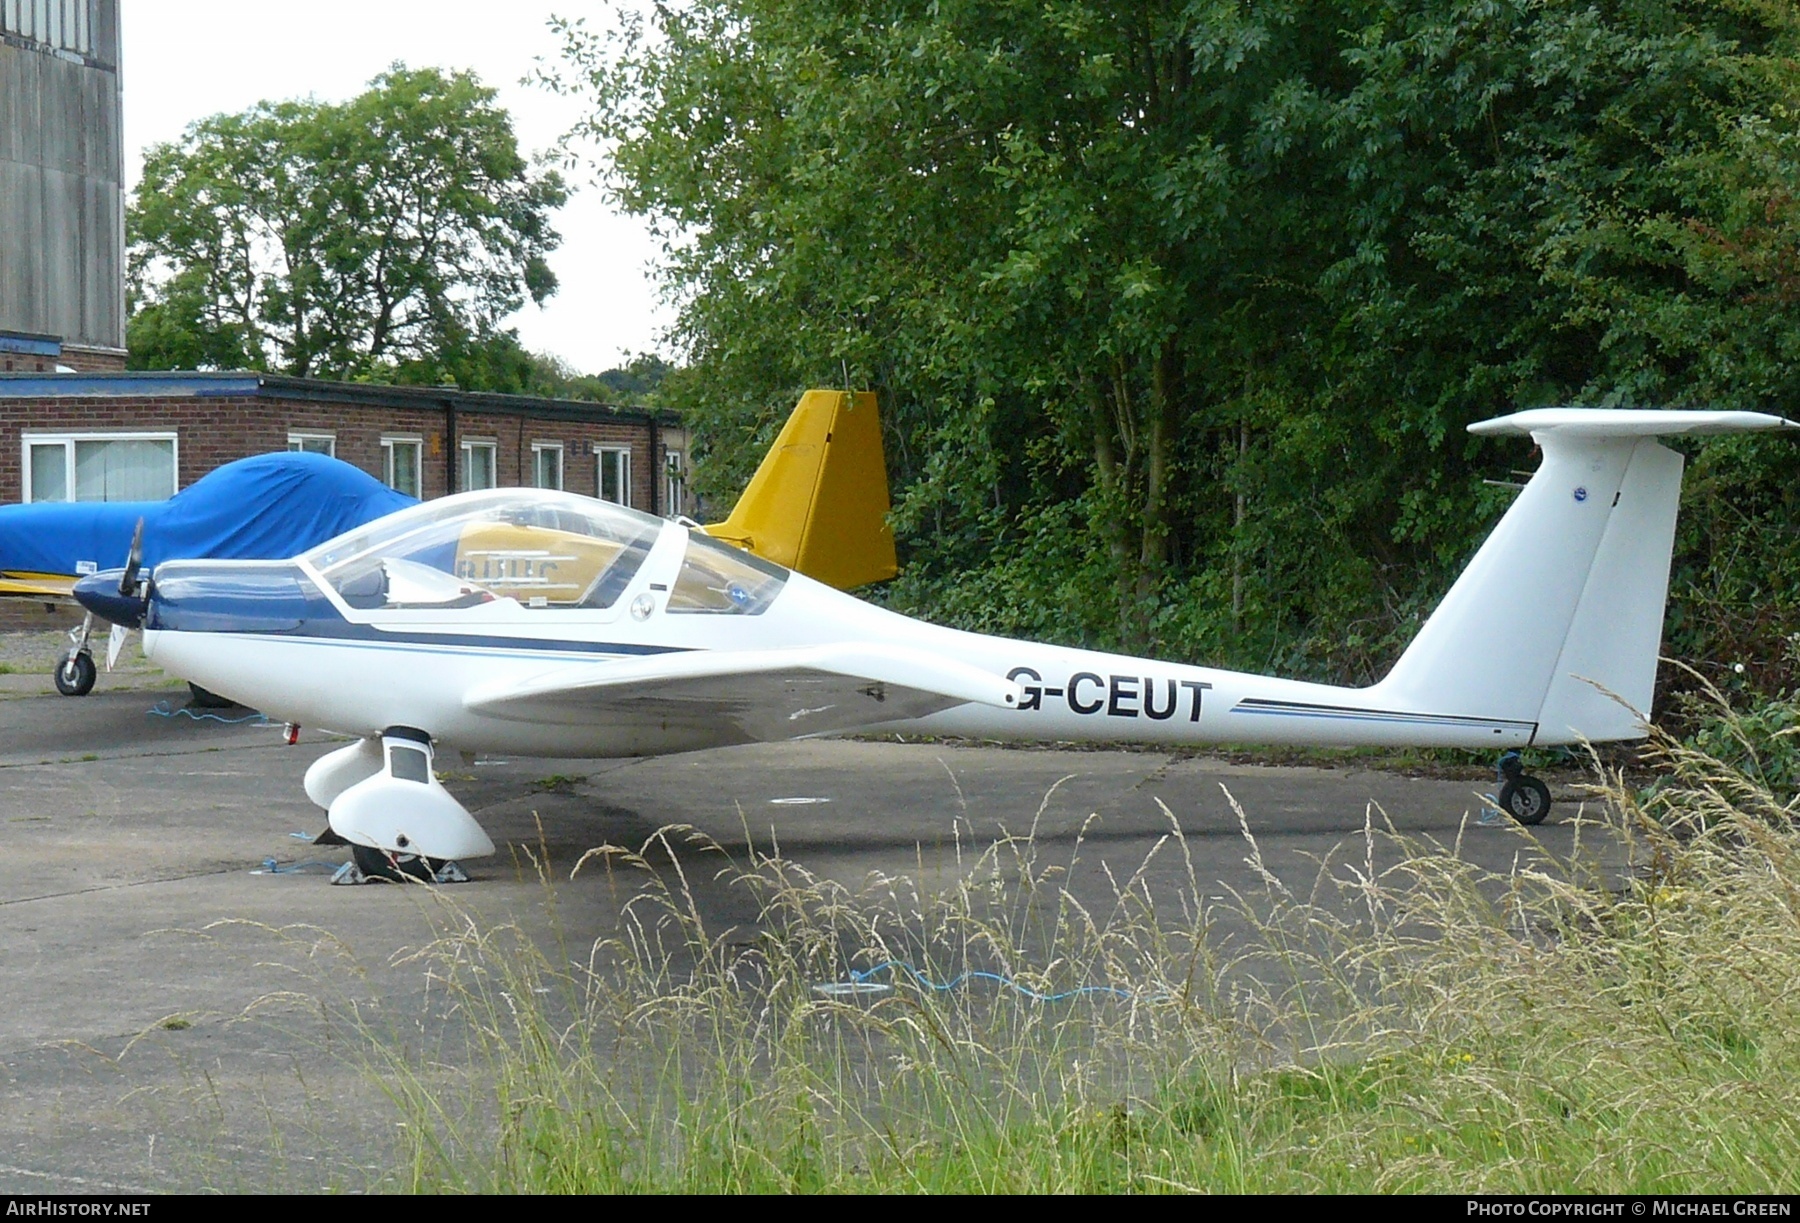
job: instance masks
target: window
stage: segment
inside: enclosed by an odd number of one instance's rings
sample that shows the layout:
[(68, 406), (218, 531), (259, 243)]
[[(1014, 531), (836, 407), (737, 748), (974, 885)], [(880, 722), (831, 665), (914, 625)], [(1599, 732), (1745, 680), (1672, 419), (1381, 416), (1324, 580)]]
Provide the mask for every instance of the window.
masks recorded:
[(534, 480), (536, 487), (559, 490), (563, 488), (563, 445), (556, 442), (533, 442)]
[(629, 448), (619, 447), (595, 446), (598, 467), (597, 486), (599, 499), (628, 507), (631, 503), (631, 454)]
[(497, 486), (497, 441), (484, 439), (470, 439), (461, 442), (462, 465), (461, 484), (462, 491), (468, 491), (493, 488)]
[(664, 510), (665, 515), (669, 517), (678, 517), (685, 512), (685, 502), (684, 498), (686, 474), (682, 452), (673, 450), (665, 451), (666, 496)]
[(665, 608), (670, 613), (760, 615), (783, 588), (789, 572), (781, 566), (695, 531), (690, 531), (686, 556)]
[(331, 433), (290, 431), (287, 440), (287, 448), (289, 452), (313, 453), (335, 458), (335, 435)]
[(27, 432), (23, 435), (24, 501), (36, 502), (160, 500), (172, 496), (177, 486), (177, 438), (175, 433), (112, 433), (56, 434)]
[(421, 497), (421, 461), (422, 439), (416, 436), (383, 436), (381, 444), (384, 452), (384, 482), (397, 491), (415, 497)]
[(5, 0), (0, 5), (0, 30), (56, 48), (82, 55), (91, 54), (95, 48), (93, 0)]
[[(520, 609), (607, 609), (619, 602), (666, 525), (645, 514), (591, 500), (547, 497), (539, 490), (499, 488), (452, 502), (427, 502), (393, 514), (311, 550), (303, 558), (351, 609), (453, 612), (474, 617), (501, 615)], [(755, 611), (767, 584), (756, 571), (728, 570), (716, 562), (681, 588), (694, 610)], [(763, 571), (784, 572), (759, 560)]]

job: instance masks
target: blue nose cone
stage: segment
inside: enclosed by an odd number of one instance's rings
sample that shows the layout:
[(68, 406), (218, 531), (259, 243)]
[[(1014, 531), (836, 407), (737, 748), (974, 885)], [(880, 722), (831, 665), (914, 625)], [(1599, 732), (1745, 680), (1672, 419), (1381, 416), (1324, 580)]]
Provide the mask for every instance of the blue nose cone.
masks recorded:
[[(96, 616), (115, 624), (130, 628), (141, 627), (147, 604), (146, 593), (120, 594), (120, 586), (125, 570), (114, 569), (90, 575), (79, 580), (73, 588), (73, 595), (81, 605)], [(140, 585), (148, 584), (141, 577)]]

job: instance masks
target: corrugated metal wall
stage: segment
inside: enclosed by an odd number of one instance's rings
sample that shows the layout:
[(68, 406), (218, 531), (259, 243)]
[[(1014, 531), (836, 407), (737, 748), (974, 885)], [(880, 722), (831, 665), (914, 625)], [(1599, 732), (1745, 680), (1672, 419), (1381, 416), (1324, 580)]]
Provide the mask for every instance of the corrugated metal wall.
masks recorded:
[(123, 348), (123, 180), (117, 0), (0, 0), (0, 329), (59, 335), (70, 345)]

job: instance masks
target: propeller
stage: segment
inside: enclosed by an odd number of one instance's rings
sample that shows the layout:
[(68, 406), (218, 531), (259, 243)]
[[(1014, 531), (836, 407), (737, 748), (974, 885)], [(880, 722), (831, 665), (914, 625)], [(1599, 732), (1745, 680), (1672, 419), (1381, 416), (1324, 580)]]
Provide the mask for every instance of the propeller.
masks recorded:
[[(123, 570), (109, 570), (83, 577), (74, 584), (73, 593), (77, 601), (93, 615), (124, 628), (141, 627), (150, 606), (151, 581), (139, 579), (143, 566), (143, 540), (145, 521), (141, 517), (137, 523)], [(118, 640), (117, 636), (109, 653), (116, 656)]]
[(121, 597), (129, 598), (136, 597), (139, 593), (138, 577), (142, 560), (142, 546), (145, 522), (141, 516), (137, 521), (123, 572), (119, 583), (118, 592)]

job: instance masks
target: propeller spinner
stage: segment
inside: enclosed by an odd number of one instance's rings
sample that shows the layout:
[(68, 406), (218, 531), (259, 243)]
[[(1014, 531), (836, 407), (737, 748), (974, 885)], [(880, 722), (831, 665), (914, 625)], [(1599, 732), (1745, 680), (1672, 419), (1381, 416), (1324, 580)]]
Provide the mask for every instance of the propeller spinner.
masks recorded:
[(73, 594), (83, 607), (97, 616), (114, 624), (129, 628), (141, 627), (148, 604), (148, 582), (140, 581), (144, 520), (140, 518), (136, 526), (124, 569), (110, 570), (84, 577), (74, 585)]

